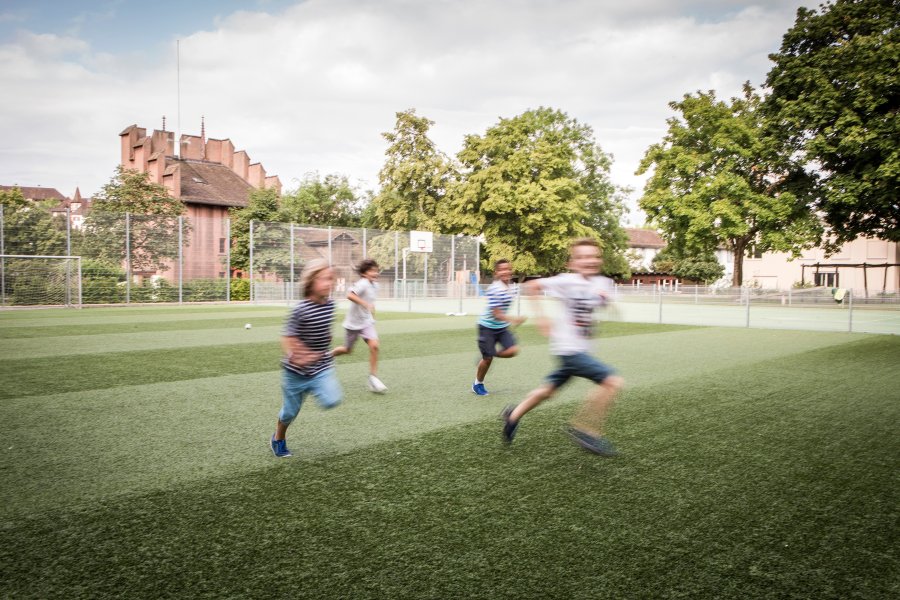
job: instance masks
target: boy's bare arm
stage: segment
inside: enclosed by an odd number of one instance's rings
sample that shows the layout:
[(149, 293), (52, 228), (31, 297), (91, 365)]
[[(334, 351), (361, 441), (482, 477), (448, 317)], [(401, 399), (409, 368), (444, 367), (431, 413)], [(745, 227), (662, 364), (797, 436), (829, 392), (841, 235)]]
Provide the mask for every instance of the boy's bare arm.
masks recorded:
[(321, 357), (322, 353), (311, 350), (296, 337), (292, 336), (282, 336), (281, 341), (283, 350), (289, 361), (293, 365), (300, 367), (313, 363)]
[(368, 310), (369, 312), (374, 314), (375, 310), (375, 306), (365, 301), (361, 298), (354, 292), (350, 291), (347, 296), (350, 301), (359, 305)]

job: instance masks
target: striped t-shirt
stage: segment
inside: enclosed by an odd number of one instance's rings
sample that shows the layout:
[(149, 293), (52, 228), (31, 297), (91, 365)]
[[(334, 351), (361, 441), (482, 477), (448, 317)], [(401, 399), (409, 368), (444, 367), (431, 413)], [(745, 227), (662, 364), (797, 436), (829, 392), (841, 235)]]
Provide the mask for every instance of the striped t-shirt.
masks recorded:
[(332, 338), (331, 329), (334, 318), (335, 304), (331, 299), (322, 304), (306, 299), (299, 303), (291, 312), (285, 324), (283, 336), (297, 337), (311, 351), (321, 353), (320, 358), (314, 363), (300, 367), (290, 363), (287, 357), (283, 358), (282, 367), (305, 377), (311, 377), (334, 366), (334, 356), (329, 352)]
[(515, 298), (516, 293), (515, 289), (499, 280), (495, 280), (487, 289), (485, 293), (487, 300), (487, 304), (483, 313), (479, 321), (480, 325), (493, 329), (500, 329), (508, 327), (510, 323), (506, 321), (501, 321), (495, 318), (493, 314), (494, 309), (499, 309), (505, 314)]

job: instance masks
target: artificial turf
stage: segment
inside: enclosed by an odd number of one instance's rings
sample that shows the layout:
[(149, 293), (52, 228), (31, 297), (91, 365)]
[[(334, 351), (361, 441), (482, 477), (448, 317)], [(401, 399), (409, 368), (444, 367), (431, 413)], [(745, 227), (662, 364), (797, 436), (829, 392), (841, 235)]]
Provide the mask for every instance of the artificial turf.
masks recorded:
[[(466, 392), (475, 356), (471, 322), (443, 318), (383, 323), (383, 378), (392, 389), (386, 396), (370, 396), (364, 391), (365, 349), (340, 360), (337, 368), (347, 395), (344, 405), (328, 413), (307, 405), (288, 437), (297, 457), (278, 461), (264, 447), (278, 408), (277, 342), (242, 342), (185, 349), (88, 353), (66, 360), (64, 335), (45, 339), (58, 346), (55, 369), (21, 384), (0, 403), (0, 475), (4, 499), (0, 531), (0, 597), (17, 597), (595, 598), (599, 597), (780, 598), (891, 598), (900, 593), (896, 552), (900, 397), (896, 381), (900, 342), (894, 337), (609, 324), (599, 354), (618, 367), (630, 384), (612, 415), (609, 430), (622, 455), (609, 461), (587, 454), (568, 442), (560, 430), (586, 387), (577, 383), (524, 419), (514, 445), (502, 445), (496, 413), (503, 404), (520, 399), (551, 366), (544, 341), (527, 327), (520, 330), (523, 354), (491, 369), (488, 398)], [(0, 360), (4, 389), (33, 363), (48, 359), (39, 357)], [(124, 367), (105, 379), (101, 367), (121, 360), (147, 375), (136, 379)]]

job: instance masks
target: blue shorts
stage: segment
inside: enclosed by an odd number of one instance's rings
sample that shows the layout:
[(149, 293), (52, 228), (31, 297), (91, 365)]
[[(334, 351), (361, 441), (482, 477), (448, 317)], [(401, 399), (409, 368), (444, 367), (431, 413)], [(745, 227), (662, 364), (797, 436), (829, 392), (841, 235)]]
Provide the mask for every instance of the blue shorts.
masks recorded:
[(559, 367), (546, 377), (546, 382), (555, 388), (559, 388), (572, 377), (581, 377), (600, 384), (608, 377), (615, 374), (615, 369), (601, 362), (586, 352), (572, 355), (561, 355), (557, 357), (560, 362)]
[(496, 347), (498, 343), (504, 350), (516, 345), (516, 340), (507, 327), (496, 329), (478, 324), (478, 346), (483, 358), (488, 359), (497, 355)]
[(330, 368), (311, 377), (303, 376), (283, 368), (282, 381), (283, 405), (278, 417), (281, 422), (288, 424), (295, 419), (307, 394), (312, 393), (322, 408), (332, 408), (340, 404), (343, 394), (341, 387), (337, 379), (334, 368)]

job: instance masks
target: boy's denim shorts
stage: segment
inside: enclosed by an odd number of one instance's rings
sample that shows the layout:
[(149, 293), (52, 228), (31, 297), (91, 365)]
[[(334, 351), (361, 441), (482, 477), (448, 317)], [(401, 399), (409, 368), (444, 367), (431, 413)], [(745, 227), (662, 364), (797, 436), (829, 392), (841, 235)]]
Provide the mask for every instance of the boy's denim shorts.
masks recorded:
[(558, 368), (546, 377), (546, 382), (556, 388), (562, 387), (571, 377), (581, 377), (600, 384), (608, 377), (615, 374), (615, 369), (603, 363), (588, 353), (578, 353), (573, 355), (561, 355), (557, 357), (560, 362)]
[(281, 422), (289, 424), (295, 419), (307, 394), (313, 394), (322, 408), (332, 408), (341, 403), (343, 393), (334, 368), (330, 368), (311, 377), (302, 376), (287, 369), (283, 369), (282, 380), (283, 405), (278, 417)]

